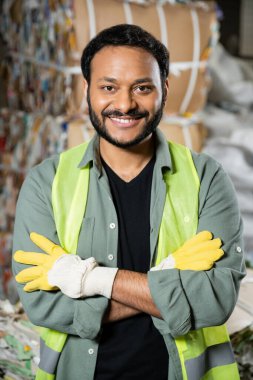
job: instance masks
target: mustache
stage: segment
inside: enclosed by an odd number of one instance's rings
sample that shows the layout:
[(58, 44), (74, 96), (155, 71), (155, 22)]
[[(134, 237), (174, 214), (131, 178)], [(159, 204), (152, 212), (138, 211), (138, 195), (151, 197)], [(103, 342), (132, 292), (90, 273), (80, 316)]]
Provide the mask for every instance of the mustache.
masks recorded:
[(129, 112), (125, 113), (124, 113), (118, 110), (106, 110), (101, 112), (102, 116), (107, 117), (124, 117), (124, 116), (136, 118), (140, 118), (149, 116), (149, 112), (145, 111), (142, 112), (137, 109), (129, 110)]

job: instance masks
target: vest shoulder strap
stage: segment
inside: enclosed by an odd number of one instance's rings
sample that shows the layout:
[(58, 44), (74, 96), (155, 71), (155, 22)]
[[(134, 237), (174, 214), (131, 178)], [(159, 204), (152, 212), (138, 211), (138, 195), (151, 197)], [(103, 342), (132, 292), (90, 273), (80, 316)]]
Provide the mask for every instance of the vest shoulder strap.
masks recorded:
[[(170, 142), (169, 147), (171, 155), (173, 170), (164, 174), (164, 179), (166, 183), (166, 198), (162, 220), (160, 228), (156, 264), (178, 248), (187, 240), (196, 233), (198, 224), (198, 208), (200, 183), (190, 150), (184, 146)], [(175, 341), (181, 363), (183, 380), (224, 380), (228, 378), (239, 380), (238, 370), (233, 355), (228, 333), (225, 325), (220, 326), (210, 327), (192, 331), (181, 337), (176, 338)]]
[(198, 211), (199, 195), (200, 181), (189, 148), (179, 144), (168, 142), (168, 146), (170, 151), (172, 164), (172, 170), (166, 172), (163, 177), (166, 185), (166, 197), (162, 220), (160, 227), (157, 254), (156, 261), (156, 265), (160, 263), (162, 259), (168, 256), (168, 253), (174, 251), (178, 248), (187, 240), (191, 237), (196, 234), (198, 223)]
[[(78, 166), (87, 148), (88, 142), (61, 153), (58, 166), (52, 187), (52, 203), (56, 227), (61, 246), (68, 252), (76, 253), (78, 238), (86, 206), (89, 184), (89, 165), (86, 166), (80, 169)], [(75, 226), (75, 231), (73, 231), (73, 226)]]

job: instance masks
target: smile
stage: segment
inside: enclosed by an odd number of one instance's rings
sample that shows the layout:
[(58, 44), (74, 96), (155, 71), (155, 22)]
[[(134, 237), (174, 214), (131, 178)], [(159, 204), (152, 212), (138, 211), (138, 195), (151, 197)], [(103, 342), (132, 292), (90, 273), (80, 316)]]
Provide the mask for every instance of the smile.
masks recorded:
[(138, 124), (141, 118), (126, 118), (110, 117), (110, 119), (114, 125), (118, 126), (131, 127), (132, 127)]

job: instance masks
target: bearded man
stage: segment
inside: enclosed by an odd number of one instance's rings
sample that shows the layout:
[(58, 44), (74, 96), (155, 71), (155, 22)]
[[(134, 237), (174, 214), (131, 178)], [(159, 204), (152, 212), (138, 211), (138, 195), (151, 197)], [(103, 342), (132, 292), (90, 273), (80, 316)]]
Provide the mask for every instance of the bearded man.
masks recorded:
[(242, 226), (234, 190), (228, 177), (218, 163), (204, 154), (197, 154), (182, 146), (167, 141), (158, 129), (169, 88), (169, 55), (164, 45), (140, 27), (124, 24), (114, 26), (99, 33), (84, 49), (81, 64), (90, 118), (97, 133), (91, 141), (46, 160), (31, 170), (24, 183), (19, 196), (15, 223), (13, 268), (21, 300), (30, 319), (34, 324), (44, 327), (41, 337), (41, 358), (36, 379), (79, 380), (121, 380), (146, 379), (161, 380), (240, 379), (224, 322), (228, 319), (235, 305), (241, 279), (245, 272), (242, 250)]

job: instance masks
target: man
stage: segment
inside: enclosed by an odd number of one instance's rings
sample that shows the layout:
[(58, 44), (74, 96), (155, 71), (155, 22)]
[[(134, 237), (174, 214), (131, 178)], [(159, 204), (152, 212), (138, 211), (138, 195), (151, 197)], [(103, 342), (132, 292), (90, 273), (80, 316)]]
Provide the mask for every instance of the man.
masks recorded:
[(189, 379), (239, 379), (225, 327), (221, 325), (228, 319), (236, 302), (240, 280), (244, 274), (240, 217), (234, 191), (228, 178), (218, 163), (205, 155), (198, 155), (181, 146), (167, 143), (162, 134), (156, 130), (161, 117), (168, 90), (168, 53), (165, 47), (151, 35), (135, 25), (117, 25), (101, 32), (84, 49), (81, 62), (90, 117), (97, 134), (88, 145), (81, 145), (57, 157), (50, 158), (31, 170), (24, 183), (18, 200), (14, 236), (14, 256), (13, 267), (21, 300), (29, 317), (34, 324), (47, 328), (42, 335), (40, 368), (36, 378), (64, 380), (113, 379)]

